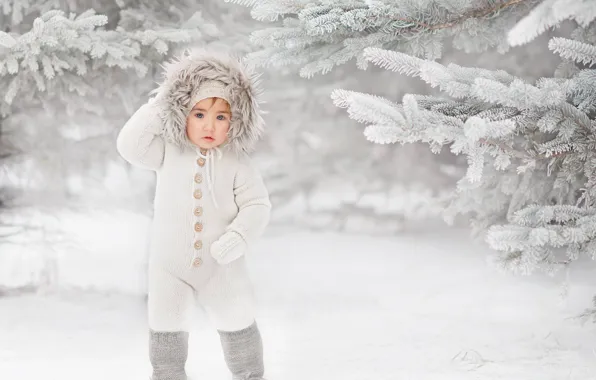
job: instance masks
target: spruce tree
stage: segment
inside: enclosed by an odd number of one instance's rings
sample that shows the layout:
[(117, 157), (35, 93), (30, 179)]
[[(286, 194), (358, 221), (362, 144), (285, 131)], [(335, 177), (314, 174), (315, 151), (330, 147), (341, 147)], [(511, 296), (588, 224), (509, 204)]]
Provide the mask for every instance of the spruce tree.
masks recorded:
[[(468, 216), (476, 236), (484, 236), (497, 253), (495, 259), (502, 267), (518, 273), (530, 274), (537, 269), (552, 273), (584, 257), (593, 259), (596, 255), (595, 228), (595, 145), (596, 71), (590, 68), (596, 61), (596, 8), (590, 0), (551, 0), (537, 1), (510, 0), (460, 1), (438, 0), (376, 1), (332, 1), (262, 1), (251, 5), (253, 18), (265, 21), (277, 21), (278, 25), (255, 32), (251, 37), (262, 49), (248, 56), (255, 65), (276, 67), (297, 66), (304, 77), (325, 73), (353, 59), (363, 69), (371, 64), (406, 75), (418, 77), (444, 94), (435, 96), (406, 94), (400, 103), (377, 96), (341, 89), (332, 92), (333, 103), (347, 111), (350, 117), (367, 125), (364, 133), (367, 139), (379, 144), (424, 142), (437, 154), (445, 145), (455, 155), (466, 155), (466, 172), (445, 202), (445, 219), (451, 222), (456, 215)], [(506, 55), (511, 47), (526, 43), (564, 22), (577, 25), (570, 38), (554, 37), (547, 45), (562, 61), (552, 76), (529, 82), (504, 71), (437, 63), (446, 41), (465, 52), (480, 52), (493, 48)]]

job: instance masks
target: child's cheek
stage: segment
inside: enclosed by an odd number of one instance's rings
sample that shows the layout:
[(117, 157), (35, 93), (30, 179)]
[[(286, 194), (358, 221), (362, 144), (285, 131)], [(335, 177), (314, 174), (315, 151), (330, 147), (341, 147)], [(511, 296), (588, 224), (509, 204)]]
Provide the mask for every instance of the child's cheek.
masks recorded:
[(228, 127), (223, 129), (220, 136), (222, 143), (227, 139), (229, 130), (229, 125)]
[(195, 133), (195, 135), (198, 131), (199, 133), (200, 127), (198, 123), (197, 120), (188, 119), (186, 124), (187, 134), (190, 130), (191, 133)]

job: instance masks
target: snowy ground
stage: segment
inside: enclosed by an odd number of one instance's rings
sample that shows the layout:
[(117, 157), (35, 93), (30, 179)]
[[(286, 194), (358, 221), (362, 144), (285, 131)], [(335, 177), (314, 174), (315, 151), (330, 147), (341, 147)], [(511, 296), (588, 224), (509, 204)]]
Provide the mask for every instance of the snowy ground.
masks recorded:
[[(269, 233), (249, 261), (260, 304), (259, 323), (264, 342), (267, 380), (274, 380), (395, 380), (496, 379), (519, 380), (596, 379), (596, 327), (567, 318), (587, 308), (595, 289), (596, 280), (583, 273), (572, 273), (570, 293), (564, 302), (559, 301), (560, 278), (516, 277), (500, 274), (485, 264), (486, 248), (471, 243), (465, 231), (450, 230), (434, 233), (420, 233), (388, 238), (295, 232)], [(0, 298), (0, 380), (118, 380), (147, 379), (149, 375), (144, 298), (140, 296), (74, 290), (54, 295)], [(229, 380), (217, 336), (199, 307), (196, 328), (191, 332), (190, 353), (187, 368), (192, 380)], [(139, 281), (139, 259), (121, 254), (110, 263), (117, 272), (110, 272), (110, 265), (92, 258), (76, 262), (99, 278), (113, 276), (111, 282), (122, 281), (128, 270), (133, 281)], [(82, 277), (71, 281), (86, 281)]]

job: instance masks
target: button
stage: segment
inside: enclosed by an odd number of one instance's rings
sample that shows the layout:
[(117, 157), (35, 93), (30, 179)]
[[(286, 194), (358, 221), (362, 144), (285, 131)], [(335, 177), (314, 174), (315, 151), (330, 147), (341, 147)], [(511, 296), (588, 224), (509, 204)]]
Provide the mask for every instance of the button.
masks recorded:
[(201, 148), (200, 151), (202, 155), (206, 155), (207, 153), (207, 149)]
[(199, 158), (197, 161), (198, 165), (202, 167), (202, 165), (203, 167), (205, 163), (205, 159), (203, 158)]
[(202, 259), (201, 259), (197, 257), (198, 258), (193, 259), (193, 266), (197, 267), (201, 265), (202, 263)]
[(202, 191), (200, 189), (196, 189), (198, 190), (195, 190), (193, 194), (194, 198), (199, 199), (202, 197)]
[(201, 249), (203, 245), (202, 241), (200, 240), (196, 241), (195, 240), (194, 247), (196, 249)]
[(194, 181), (197, 183), (201, 183), (202, 181), (202, 174), (200, 173), (196, 173), (194, 177)]
[(198, 222), (196, 223), (195, 224), (195, 228), (194, 226), (195, 231), (200, 232), (203, 230), (203, 226), (202, 223)]
[(194, 211), (194, 215), (197, 216), (202, 216), (203, 212), (203, 208), (199, 206), (198, 206), (196, 207), (195, 207)]

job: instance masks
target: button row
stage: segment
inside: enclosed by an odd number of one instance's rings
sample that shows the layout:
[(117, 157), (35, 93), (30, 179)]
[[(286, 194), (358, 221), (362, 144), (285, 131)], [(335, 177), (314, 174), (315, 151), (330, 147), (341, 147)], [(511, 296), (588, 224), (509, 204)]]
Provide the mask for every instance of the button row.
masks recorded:
[[(200, 206), (195, 206), (193, 212), (194, 216), (199, 217), (203, 215), (203, 208)], [(192, 262), (192, 266), (199, 267), (204, 262), (200, 257), (195, 257)], [(202, 191), (199, 189), (195, 189), (193, 192), (193, 197), (196, 199), (201, 199), (203, 195)], [(202, 183), (203, 177), (201, 173), (196, 173), (194, 176), (194, 182), (198, 184)], [(200, 222), (196, 222), (194, 225), (194, 230), (198, 233), (203, 231), (203, 224)], [(201, 250), (203, 246), (203, 242), (200, 240), (196, 240), (194, 243), (194, 248), (197, 250)], [(197, 164), (202, 168), (205, 164), (206, 160), (202, 157), (197, 160)], [(201, 152), (204, 156), (206, 154), (206, 150), (201, 148)]]

